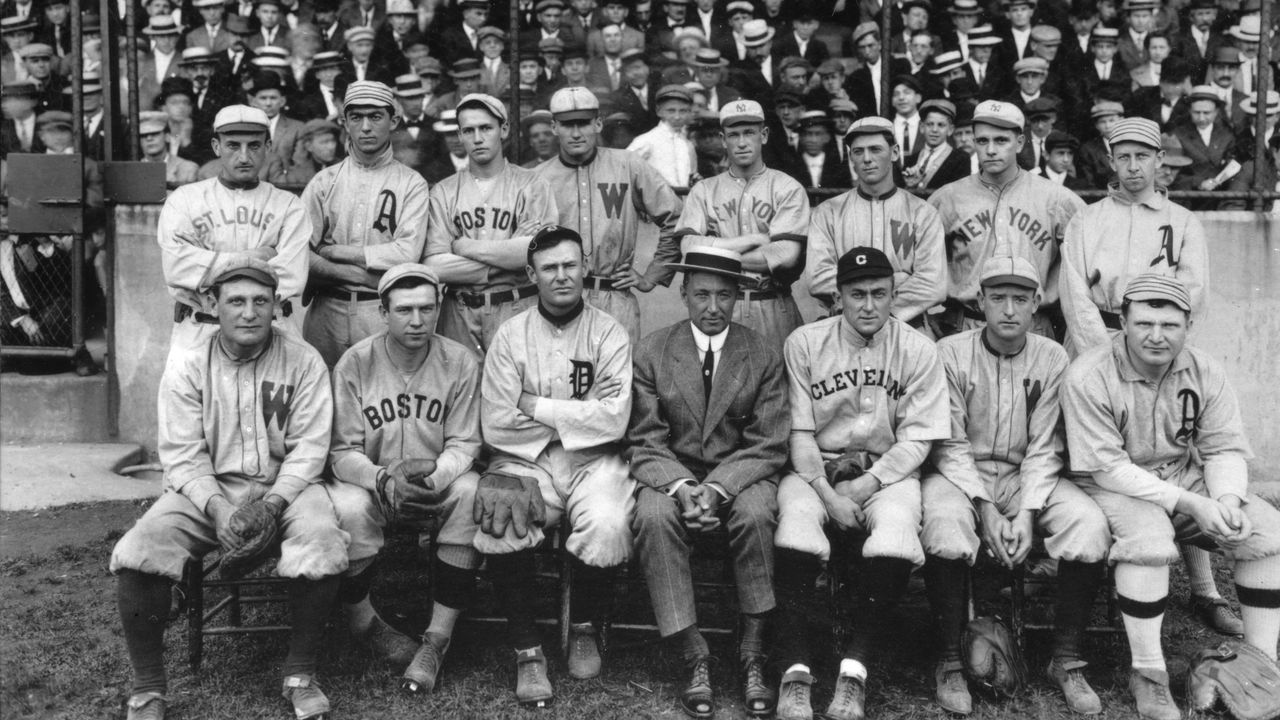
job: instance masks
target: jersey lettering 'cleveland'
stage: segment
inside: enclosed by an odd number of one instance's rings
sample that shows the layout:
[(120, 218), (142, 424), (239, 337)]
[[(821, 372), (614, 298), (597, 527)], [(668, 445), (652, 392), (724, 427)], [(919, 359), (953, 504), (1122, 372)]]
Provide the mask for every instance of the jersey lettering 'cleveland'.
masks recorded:
[(906, 393), (906, 388), (883, 369), (876, 369), (869, 367), (859, 369), (855, 367), (839, 371), (811, 382), (810, 386), (810, 394), (813, 399), (818, 400), (843, 391), (864, 387), (883, 387), (887, 395), (895, 400), (900, 400)]
[(419, 423), (423, 422), (435, 424), (441, 424), (444, 411), (444, 403), (439, 399), (416, 393), (400, 393), (392, 397), (384, 397), (365, 406), (362, 411), (370, 430), (377, 430), (386, 424), (390, 424), (401, 420), (413, 419)]

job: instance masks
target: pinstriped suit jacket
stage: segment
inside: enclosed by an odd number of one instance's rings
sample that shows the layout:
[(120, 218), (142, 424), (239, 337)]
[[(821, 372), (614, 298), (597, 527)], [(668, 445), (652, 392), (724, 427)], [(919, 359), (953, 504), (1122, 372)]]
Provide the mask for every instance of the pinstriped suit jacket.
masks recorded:
[(709, 404), (704, 398), (700, 356), (688, 321), (683, 321), (645, 336), (633, 353), (633, 394), (627, 454), (633, 476), (640, 484), (659, 489), (678, 479), (687, 478), (719, 484), (732, 499), (749, 485), (778, 476), (786, 462), (790, 427), (785, 371), (779, 354), (757, 334), (742, 325), (731, 324), (714, 378)]

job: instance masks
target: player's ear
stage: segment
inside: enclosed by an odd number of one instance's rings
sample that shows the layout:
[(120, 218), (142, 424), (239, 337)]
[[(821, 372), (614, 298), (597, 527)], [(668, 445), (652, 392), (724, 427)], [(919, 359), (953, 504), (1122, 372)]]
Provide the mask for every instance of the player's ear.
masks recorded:
[(766, 124), (761, 127), (762, 144), (767, 144), (769, 137), (769, 128)]
[(501, 139), (505, 141), (508, 137), (510, 133), (510, 123), (502, 123), (500, 130), (500, 135)]
[(526, 265), (525, 269), (528, 278), (530, 282), (536, 285), (537, 281), (537, 278), (534, 267), (531, 265)]

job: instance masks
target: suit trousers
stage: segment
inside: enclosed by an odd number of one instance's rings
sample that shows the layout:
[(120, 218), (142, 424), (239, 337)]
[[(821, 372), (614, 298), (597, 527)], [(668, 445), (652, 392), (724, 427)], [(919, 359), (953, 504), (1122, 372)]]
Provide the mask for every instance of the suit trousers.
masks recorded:
[[(694, 536), (683, 524), (677, 499), (661, 490), (645, 486), (639, 489), (632, 521), (637, 553), (643, 569), (660, 635), (669, 636), (697, 622), (690, 554)], [(721, 505), (719, 514), (728, 531), (740, 612), (754, 615), (772, 610), (776, 605), (773, 590), (773, 552), (774, 534), (777, 524), (777, 484), (770, 479), (751, 484), (736, 496)]]

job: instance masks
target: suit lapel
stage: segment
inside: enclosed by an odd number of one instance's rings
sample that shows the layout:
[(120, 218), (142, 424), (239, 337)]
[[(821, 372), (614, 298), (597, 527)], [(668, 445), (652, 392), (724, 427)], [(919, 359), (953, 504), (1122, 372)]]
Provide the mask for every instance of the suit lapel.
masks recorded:
[(683, 395), (693, 417), (701, 419), (705, 414), (706, 403), (701, 376), (701, 366), (702, 360), (699, 356), (690, 325), (686, 321), (676, 332), (676, 336), (673, 340), (672, 354), (675, 359), (675, 380), (681, 394)]
[(702, 429), (704, 441), (719, 424), (743, 382), (741, 369), (745, 362), (746, 349), (739, 341), (740, 333), (734, 332), (731, 327), (721, 352), (720, 365), (716, 369), (707, 410), (703, 418)]

